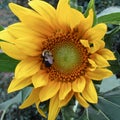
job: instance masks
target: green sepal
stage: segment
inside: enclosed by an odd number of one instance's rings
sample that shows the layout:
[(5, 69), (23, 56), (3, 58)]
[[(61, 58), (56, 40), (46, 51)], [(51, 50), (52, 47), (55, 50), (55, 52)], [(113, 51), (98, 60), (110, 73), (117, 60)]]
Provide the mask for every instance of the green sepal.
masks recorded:
[(87, 9), (84, 14), (86, 18), (88, 16), (90, 8), (91, 9), (93, 9), (94, 17), (93, 26), (96, 25), (97, 21), (96, 13), (95, 10), (96, 12), (95, 7), (95, 0), (90, 0), (90, 2), (88, 4)]

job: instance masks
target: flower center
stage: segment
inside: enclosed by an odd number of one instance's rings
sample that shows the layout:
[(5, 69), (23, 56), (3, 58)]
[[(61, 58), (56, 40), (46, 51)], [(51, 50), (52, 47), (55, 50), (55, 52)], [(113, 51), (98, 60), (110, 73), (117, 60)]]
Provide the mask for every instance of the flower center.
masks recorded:
[(66, 42), (61, 43), (57, 44), (53, 50), (54, 63), (56, 67), (57, 70), (61, 72), (66, 74), (67, 72), (67, 74), (72, 72), (77, 66), (81, 64), (82, 59), (82, 55), (81, 54), (74, 44), (72, 43)]
[[(50, 56), (49, 58), (53, 58), (53, 64), (50, 64), (50, 67), (46, 67), (45, 69), (48, 73), (49, 75), (49, 79), (52, 80), (58, 80), (64, 82), (71, 82), (75, 80), (81, 76), (85, 75), (85, 73), (90, 64), (89, 64), (88, 60), (89, 54), (86, 48), (81, 44), (79, 40), (80, 40), (79, 35), (77, 32), (77, 31), (70, 31), (67, 33), (62, 33), (60, 32), (56, 33), (52, 36), (48, 37), (48, 40), (43, 43), (43, 51), (46, 50), (48, 50), (52, 55), (52, 57)], [(47, 59), (49, 61), (44, 61), (50, 63), (50, 60), (52, 60), (52, 59)]]

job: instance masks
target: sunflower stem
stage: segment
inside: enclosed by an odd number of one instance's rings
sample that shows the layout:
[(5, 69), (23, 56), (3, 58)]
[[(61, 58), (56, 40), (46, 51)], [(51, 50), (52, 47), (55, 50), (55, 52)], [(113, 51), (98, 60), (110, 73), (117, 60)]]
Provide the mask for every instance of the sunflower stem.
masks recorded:
[[(78, 101), (75, 101), (75, 104), (73, 108), (74, 113), (76, 113), (78, 106), (79, 102), (78, 104)], [(71, 118), (71, 120), (74, 120), (74, 118)]]
[(73, 107), (73, 111), (76, 112), (78, 105), (79, 104), (78, 101), (75, 101), (75, 106)]

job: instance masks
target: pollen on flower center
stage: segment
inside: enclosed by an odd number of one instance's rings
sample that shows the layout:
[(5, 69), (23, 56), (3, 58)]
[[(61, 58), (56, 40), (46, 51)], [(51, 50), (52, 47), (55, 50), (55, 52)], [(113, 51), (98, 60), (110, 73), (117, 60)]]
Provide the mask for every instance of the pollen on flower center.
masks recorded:
[(83, 75), (84, 75), (89, 65), (88, 59), (89, 53), (88, 53), (86, 48), (81, 44), (79, 40), (78, 33), (75, 31), (71, 31), (73, 32), (65, 33), (56, 33), (55, 35), (48, 37), (48, 40), (44, 43), (44, 47), (43, 50), (45, 50), (45, 49), (51, 52), (52, 53), (54, 62), (53, 63), (49, 68), (46, 68), (46, 69), (49, 74), (49, 78), (52, 80), (56, 79), (62, 81), (66, 82), (67, 81), (71, 82)]
[(55, 65), (57, 70), (63, 73), (66, 73), (67, 74), (73, 71), (73, 69), (74, 69), (79, 65), (81, 64), (82, 60), (82, 56), (81, 54), (73, 43), (65, 42), (61, 43), (58, 43), (53, 50), (54, 62)]

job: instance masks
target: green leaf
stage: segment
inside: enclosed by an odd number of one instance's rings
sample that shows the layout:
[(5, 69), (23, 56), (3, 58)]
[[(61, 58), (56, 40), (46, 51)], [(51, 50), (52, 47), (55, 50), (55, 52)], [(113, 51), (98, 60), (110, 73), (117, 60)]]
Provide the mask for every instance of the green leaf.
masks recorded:
[(76, 0), (70, 0), (70, 5), (71, 7), (76, 9), (80, 11), (81, 13), (83, 10), (83, 6), (79, 6), (78, 3), (78, 1)]
[(75, 116), (73, 120), (89, 120), (88, 115), (87, 116), (88, 112), (87, 109), (86, 109), (79, 105), (78, 101), (77, 103), (78, 103), (76, 107), (76, 110), (74, 110), (75, 112)]
[(16, 65), (20, 62), (11, 58), (5, 54), (4, 53), (0, 53), (0, 72), (13, 72), (16, 66)]
[(13, 105), (14, 104), (20, 104), (22, 100), (21, 93), (20, 91), (15, 97), (4, 102), (0, 104), (0, 110), (3, 111), (1, 116), (0, 119), (0, 120), (4, 120), (4, 116), (9, 107)]
[(22, 89), (21, 93), (22, 91), (22, 101), (26, 101), (24, 100), (29, 96), (31, 92), (33, 87), (24, 87), (26, 88)]
[(115, 54), (116, 60), (114, 61), (110, 61), (109, 64), (110, 62), (110, 66), (108, 67), (114, 74), (119, 73), (120, 73), (120, 55), (116, 50)]
[(86, 17), (88, 16), (90, 8), (91, 9), (93, 9), (94, 15), (94, 21), (93, 25), (95, 25), (97, 21), (95, 9), (95, 0), (90, 0), (89, 5), (88, 3), (87, 9), (84, 14)]
[(98, 16), (98, 23), (102, 23), (113, 24), (119, 25), (120, 23), (120, 7), (110, 7), (106, 9), (96, 16)]
[(102, 23), (113, 24), (119, 25), (120, 23), (120, 13), (112, 13), (107, 15), (99, 17), (98, 18), (98, 23)]
[(104, 93), (103, 96), (104, 98), (110, 101), (116, 105), (120, 107), (120, 86), (117, 87), (111, 90)]
[[(99, 97), (99, 103), (97, 105), (98, 110), (102, 113), (105, 118), (105, 120), (118, 120), (120, 117), (120, 87), (118, 87), (114, 89), (105, 93), (104, 93), (103, 97)], [(97, 120), (99, 120), (98, 118)]]
[(102, 82), (100, 86), (100, 92), (105, 92), (117, 87), (120, 86), (120, 83), (119, 79), (117, 79), (115, 75), (114, 75), (109, 78), (105, 78), (107, 79), (102, 80)]
[(120, 7), (116, 6), (117, 7), (113, 6), (111, 7), (109, 7), (107, 8), (97, 15), (97, 17), (99, 17), (113, 13), (120, 13)]
[(116, 26), (116, 27), (109, 31), (107, 33), (104, 38), (105, 44), (106, 46), (104, 47), (108, 47), (107, 48), (112, 50), (113, 48), (113, 43), (117, 42), (118, 41), (114, 39), (114, 36), (118, 34), (119, 34), (120, 30), (120, 26)]
[(102, 94), (102, 96), (99, 96), (99, 99), (98, 104), (94, 105), (92, 105), (87, 109), (86, 109), (82, 115), (83, 116), (79, 116), (79, 119), (73, 119), (76, 120), (119, 120), (120, 116), (120, 86), (118, 87), (113, 89)]
[(107, 120), (109, 119), (106, 119), (104, 115), (101, 110), (97, 110), (92, 107), (91, 107), (89, 108), (88, 109), (88, 120)]
[(4, 29), (0, 24), (0, 31), (4, 30)]
[(116, 26), (115, 28), (110, 31), (107, 32), (106, 37), (111, 37), (119, 32), (120, 32), (120, 26)]
[(73, 98), (68, 104), (68, 105), (64, 107), (61, 109), (63, 120), (73, 120), (71, 119), (75, 117), (75, 113), (73, 109), (73, 108), (75, 104), (74, 102), (75, 102)]
[(74, 116), (74, 114), (73, 107), (71, 106), (67, 107), (64, 107), (62, 110), (62, 112), (63, 120), (71, 120)]
[(118, 26), (116, 27), (110, 31), (106, 33), (108, 34), (106, 34), (104, 40), (105, 42), (105, 47), (111, 50), (112, 52), (114, 47), (114, 54), (116, 58), (117, 59), (113, 61), (109, 61), (110, 65), (108, 68), (115, 74), (120, 72), (120, 59), (119, 48), (118, 50), (119, 46), (118, 48), (116, 46), (118, 42), (118, 41), (119, 40), (115, 39), (115, 35), (119, 34), (120, 30), (120, 26)]
[[(0, 24), (0, 31), (4, 30), (4, 26), (3, 28)], [(2, 40), (0, 39), (0, 41), (4, 41)]]

